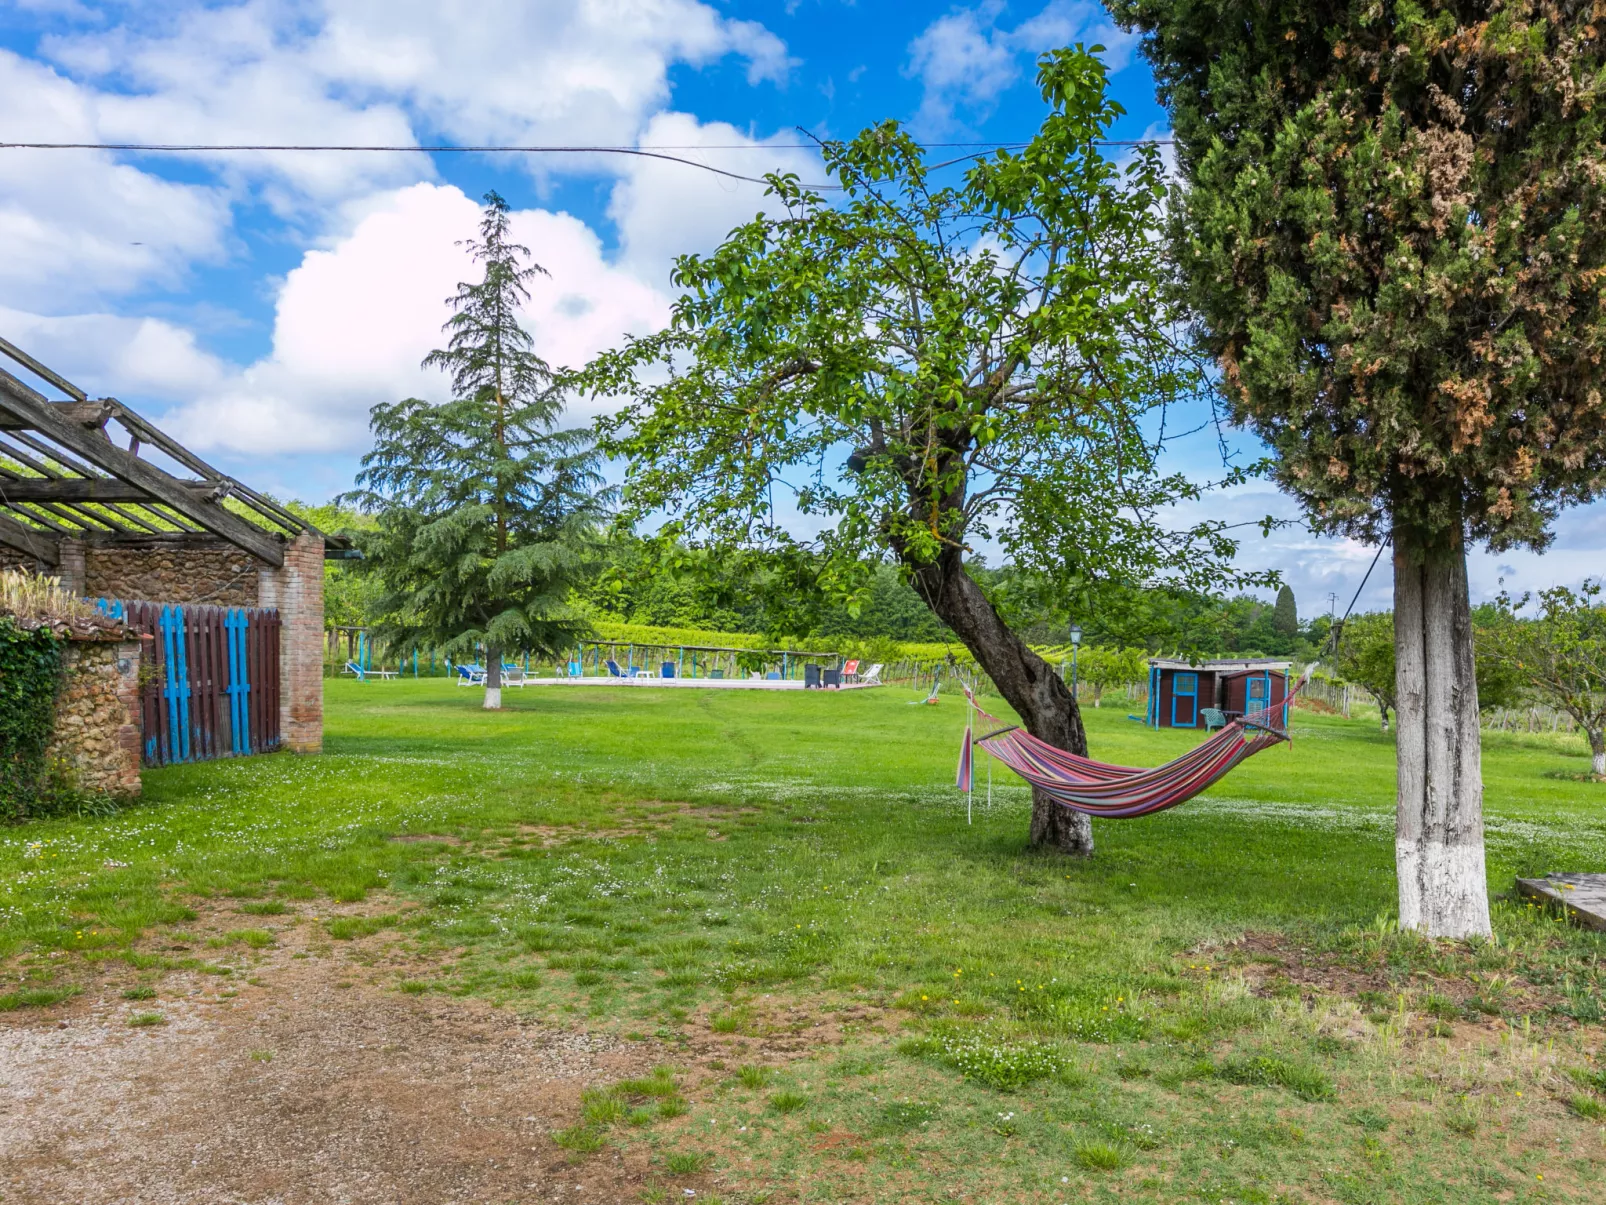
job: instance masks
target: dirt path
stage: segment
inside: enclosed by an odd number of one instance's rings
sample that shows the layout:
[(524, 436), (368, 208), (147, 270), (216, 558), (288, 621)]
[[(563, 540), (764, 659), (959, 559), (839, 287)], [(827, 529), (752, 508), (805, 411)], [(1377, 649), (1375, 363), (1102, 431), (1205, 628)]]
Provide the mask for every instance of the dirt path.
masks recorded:
[[(166, 1205), (270, 1205), (635, 1200), (650, 1177), (646, 1165), (610, 1150), (572, 1166), (550, 1135), (577, 1120), (581, 1087), (643, 1072), (656, 1053), (645, 1047), (521, 1020), (506, 1010), (436, 995), (409, 997), (360, 980), (379, 977), (354, 958), (363, 943), (327, 944), (312, 924), (276, 925), (278, 945), (251, 957), (250, 983), (187, 971), (165, 976), (156, 999), (130, 1002), (121, 994), (132, 978), (97, 983), (71, 1004), (45, 1013), (9, 1014), (0, 1026), (0, 1201), (8, 1205)], [(141, 1011), (160, 1012), (166, 1024), (134, 1029), (127, 1021)]]

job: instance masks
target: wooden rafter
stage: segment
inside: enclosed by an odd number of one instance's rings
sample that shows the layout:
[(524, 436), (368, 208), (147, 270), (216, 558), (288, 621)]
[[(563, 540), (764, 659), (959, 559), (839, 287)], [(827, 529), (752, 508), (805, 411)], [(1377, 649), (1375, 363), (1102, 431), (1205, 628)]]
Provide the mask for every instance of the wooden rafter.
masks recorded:
[[(0, 369), (0, 542), (47, 564), (59, 564), (61, 539), (80, 539), (93, 544), (185, 543), (221, 539), (276, 567), (283, 563), (285, 539), (315, 529), (272, 500), (223, 474), (114, 398), (95, 399), (14, 345), (0, 337), (0, 353), (66, 395), (68, 400), (53, 400), (4, 369)], [(159, 453), (196, 477), (193, 481), (178, 476), (139, 456), (142, 448)], [(114, 444), (107, 426), (114, 422), (128, 434), (127, 448)]]

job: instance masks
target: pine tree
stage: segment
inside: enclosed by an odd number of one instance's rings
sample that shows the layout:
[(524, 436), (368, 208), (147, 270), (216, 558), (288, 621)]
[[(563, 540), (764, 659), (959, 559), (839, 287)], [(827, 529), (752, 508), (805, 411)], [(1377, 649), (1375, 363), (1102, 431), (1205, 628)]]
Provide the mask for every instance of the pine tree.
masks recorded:
[(485, 708), (500, 708), (502, 656), (512, 651), (554, 656), (572, 645), (588, 626), (569, 604), (570, 589), (579, 580), (605, 504), (594, 441), (586, 430), (559, 430), (564, 398), (517, 316), (531, 280), (543, 272), (528, 249), (510, 240), (508, 204), (495, 191), (487, 194), (479, 238), (465, 244), (485, 272), (480, 282), (462, 283), (447, 303), (455, 311), (444, 327), (449, 342), (423, 361), (450, 374), (455, 399), (438, 405), (415, 399), (375, 406), (370, 414), (375, 447), (363, 460), (356, 491), (345, 497), (378, 516), (375, 530), (360, 537), (366, 565), (383, 583), (379, 636), (401, 646), (427, 644), (450, 654), (473, 656), (483, 646), (487, 669)]
[(1295, 597), (1291, 587), (1285, 584), (1279, 590), (1276, 600), (1273, 617), (1273, 626), (1280, 635), (1293, 639), (1298, 635), (1298, 618)]
[(1117, 21), (1146, 33), (1145, 51), (1173, 120), (1184, 187), (1176, 190), (1171, 244), (1204, 347), (1217, 357), (1236, 415), (1274, 448), (1280, 483), (1301, 501), (1314, 528), (1394, 545), (1398, 739), (1397, 860), (1401, 925), (1443, 937), (1490, 933), (1483, 840), (1478, 711), (1466, 563), (1467, 543), (1543, 548), (1557, 511), (1600, 495), (1606, 485), (1606, 16), (1599, 0), (1112, 0)]

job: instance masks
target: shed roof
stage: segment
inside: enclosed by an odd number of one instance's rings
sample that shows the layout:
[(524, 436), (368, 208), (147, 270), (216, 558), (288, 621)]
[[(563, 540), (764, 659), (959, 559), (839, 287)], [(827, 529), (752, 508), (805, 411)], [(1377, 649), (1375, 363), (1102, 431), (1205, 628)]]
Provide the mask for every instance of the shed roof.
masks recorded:
[[(96, 399), (1, 337), (0, 354), (66, 396), (56, 400), (0, 367), (0, 544), (23, 552), (48, 566), (60, 564), (60, 540), (80, 540), (99, 545), (181, 544), (221, 539), (276, 567), (283, 564), (285, 542), (305, 532), (323, 534), (269, 498), (212, 467), (113, 397)], [(326, 537), (326, 546), (343, 546), (343, 541)], [(171, 466), (173, 471), (152, 460), (153, 454)]]
[(1196, 662), (1161, 658), (1151, 658), (1148, 663), (1152, 667), (1164, 669), (1191, 670), (1207, 670), (1218, 673), (1266, 671), (1271, 670), (1285, 672), (1291, 668), (1292, 662), (1288, 660), (1258, 659), (1213, 659)]

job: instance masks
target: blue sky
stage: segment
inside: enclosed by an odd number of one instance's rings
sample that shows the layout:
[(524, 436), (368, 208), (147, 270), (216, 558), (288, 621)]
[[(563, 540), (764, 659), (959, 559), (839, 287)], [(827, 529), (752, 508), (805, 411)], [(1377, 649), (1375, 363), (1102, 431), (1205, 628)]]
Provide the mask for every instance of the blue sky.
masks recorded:
[[(0, 331), (85, 387), (132, 403), (228, 470), (262, 489), (319, 501), (350, 485), (371, 404), (410, 395), (442, 397), (441, 380), (417, 363), (437, 341), (443, 298), (467, 271), (455, 242), (472, 232), (479, 195), (494, 186), (518, 209), (517, 231), (549, 271), (526, 316), (543, 354), (571, 364), (665, 319), (673, 255), (706, 250), (762, 204), (761, 190), (680, 165), (621, 158), (262, 154), (151, 155), (0, 150)], [(1077, 39), (1107, 45), (1114, 93), (1128, 111), (1116, 137), (1163, 135), (1166, 123), (1142, 60), (1096, 4), (1059, 0), (1001, 0), (949, 7), (870, 0), (484, 0), (472, 6), (404, 0), (167, 0), (163, 3), (0, 0), (0, 140), (193, 143), (542, 144), (688, 147), (697, 160), (751, 176), (780, 167), (821, 178), (802, 133), (837, 137), (889, 116), (904, 119), (928, 142), (1011, 141), (1030, 136), (1042, 113), (1031, 79), (1036, 54)], [(1245, 544), (1244, 563), (1283, 569), (1307, 613), (1357, 586), (1372, 550), (1291, 530)], [(1601, 508), (1565, 517), (1550, 554), (1473, 558), (1474, 593), (1491, 594), (1500, 576), (1528, 588), (1598, 573), (1606, 538)], [(1267, 487), (1212, 499), (1209, 512), (1244, 519), (1296, 510)], [(1389, 579), (1380, 571), (1362, 605), (1386, 605)], [(1208, 472), (1209, 450), (1182, 454)]]

